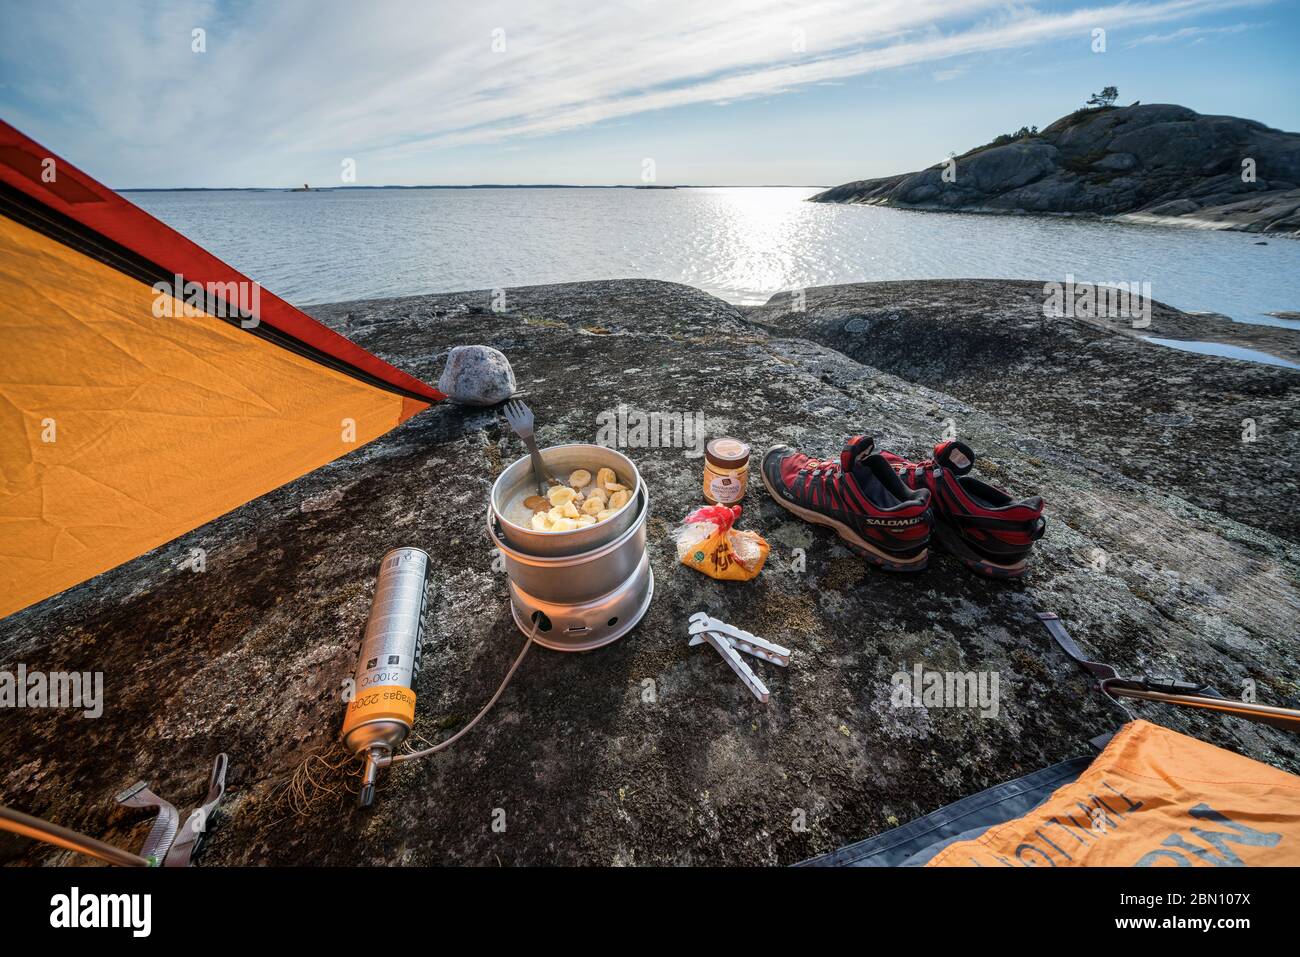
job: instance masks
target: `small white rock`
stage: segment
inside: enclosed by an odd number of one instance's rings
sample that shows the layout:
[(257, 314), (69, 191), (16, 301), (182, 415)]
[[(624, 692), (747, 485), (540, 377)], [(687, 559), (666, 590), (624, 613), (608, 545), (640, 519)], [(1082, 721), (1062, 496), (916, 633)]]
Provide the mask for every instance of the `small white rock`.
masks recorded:
[(511, 397), (516, 389), (516, 380), (509, 361), (503, 353), (496, 349), (481, 345), (452, 347), (437, 387), (452, 400), (462, 404), (480, 406), (495, 405)]

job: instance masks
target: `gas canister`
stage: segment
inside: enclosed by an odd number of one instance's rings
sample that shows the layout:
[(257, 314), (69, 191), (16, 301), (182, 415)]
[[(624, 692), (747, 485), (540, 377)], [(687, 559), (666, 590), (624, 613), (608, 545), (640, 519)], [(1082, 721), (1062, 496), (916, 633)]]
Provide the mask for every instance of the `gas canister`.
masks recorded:
[(419, 670), (422, 639), (422, 625), (427, 597), (429, 557), (422, 549), (406, 547), (389, 551), (381, 560), (374, 594), (354, 674), (351, 698), (347, 703), (342, 733), (343, 744), (355, 754), (364, 754), (365, 765), (358, 805), (365, 807), (373, 801), (379, 759), (390, 755), (403, 743), (413, 726), (416, 695), (412, 687)]

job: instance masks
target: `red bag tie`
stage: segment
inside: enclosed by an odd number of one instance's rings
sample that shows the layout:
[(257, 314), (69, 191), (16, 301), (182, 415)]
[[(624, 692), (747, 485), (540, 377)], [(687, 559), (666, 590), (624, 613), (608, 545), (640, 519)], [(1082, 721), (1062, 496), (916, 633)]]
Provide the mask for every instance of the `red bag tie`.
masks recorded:
[(699, 523), (706, 522), (715, 524), (721, 532), (729, 530), (742, 512), (741, 506), (710, 505), (702, 507), (688, 515), (684, 521), (688, 523)]

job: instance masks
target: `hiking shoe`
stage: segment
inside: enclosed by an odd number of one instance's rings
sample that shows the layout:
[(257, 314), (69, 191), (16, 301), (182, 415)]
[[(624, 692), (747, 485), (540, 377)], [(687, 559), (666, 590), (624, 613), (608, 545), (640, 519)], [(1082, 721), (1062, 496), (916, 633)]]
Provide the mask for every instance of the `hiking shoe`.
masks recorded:
[(1025, 573), (1028, 554), (1034, 541), (1042, 537), (1046, 521), (1042, 518), (1043, 500), (1038, 495), (1017, 501), (1007, 493), (968, 474), (974, 465), (975, 453), (963, 442), (949, 441), (936, 444), (934, 458), (916, 464), (889, 452), (881, 453), (909, 488), (929, 490), (934, 513), (934, 535), (941, 545), (977, 573), (992, 577), (1017, 578)]
[(872, 437), (856, 436), (850, 439), (838, 459), (816, 460), (783, 444), (772, 448), (763, 457), (761, 469), (762, 482), (777, 503), (804, 520), (832, 528), (857, 554), (890, 571), (918, 571), (926, 567), (931, 522), (930, 495), (927, 489), (911, 490), (900, 480), (888, 461), (875, 452)]

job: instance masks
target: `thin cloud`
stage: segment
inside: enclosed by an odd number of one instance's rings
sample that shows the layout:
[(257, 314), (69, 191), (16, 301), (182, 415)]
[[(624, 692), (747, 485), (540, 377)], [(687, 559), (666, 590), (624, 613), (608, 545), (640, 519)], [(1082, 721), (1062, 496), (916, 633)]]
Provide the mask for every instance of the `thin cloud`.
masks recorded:
[[(1064, 11), (989, 0), (723, 0), (657, 0), (650, 15), (641, 7), (562, 0), (530, 4), (480, 0), (473, 5), (400, 1), (373, 5), (360, 17), (354, 0), (226, 6), (211, 0), (76, 5), (48, 0), (9, 8), (0, 42), (0, 110), (73, 157), (103, 157), (107, 170), (91, 169), (119, 185), (197, 182), (256, 185), (283, 181), (290, 170), (338, 169), (341, 159), (357, 159), (360, 170), (413, 175), (435, 168), (440, 151), (550, 135), (663, 110), (777, 96), (803, 88), (838, 84), (899, 67), (932, 65), (935, 78), (956, 78), (955, 58), (1076, 38), (1085, 50), (1092, 28), (1146, 27), (1217, 13), (1250, 0), (1141, 0)], [(205, 29), (206, 53), (192, 50), (193, 30)]]
[(621, 92), (575, 106), (564, 104), (525, 118), (436, 135), (410, 146), (444, 146), (472, 144), (507, 137), (550, 134), (619, 117), (705, 102), (733, 102), (754, 97), (787, 92), (801, 85), (836, 80), (981, 52), (1004, 50), (1074, 36), (1087, 38), (1092, 27), (1103, 22), (1112, 28), (1129, 24), (1150, 23), (1222, 5), (1210, 0), (1173, 0), (1155, 4), (1124, 4), (1051, 15), (1022, 10), (995, 23), (949, 34), (937, 34), (921, 39), (896, 39), (889, 44), (861, 49), (832, 51), (804, 62), (765, 67), (755, 66), (731, 74), (645, 92)]
[(1171, 32), (1159, 34), (1150, 34), (1127, 43), (1125, 47), (1132, 48), (1144, 45), (1165, 44), (1186, 40), (1201, 42), (1212, 36), (1238, 34), (1261, 25), (1256, 23), (1239, 23), (1231, 26), (1215, 27), (1205, 27), (1197, 26), (1185, 27)]

